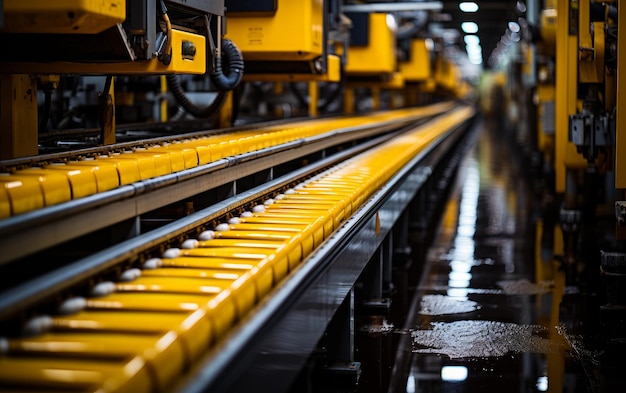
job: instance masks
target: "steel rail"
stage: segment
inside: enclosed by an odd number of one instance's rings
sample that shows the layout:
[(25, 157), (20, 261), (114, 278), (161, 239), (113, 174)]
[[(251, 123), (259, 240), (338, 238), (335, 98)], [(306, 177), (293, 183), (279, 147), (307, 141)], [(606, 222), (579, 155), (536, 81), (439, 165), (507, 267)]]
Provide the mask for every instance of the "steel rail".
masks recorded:
[(146, 253), (162, 244), (167, 243), (232, 211), (262, 199), (264, 195), (270, 194), (291, 184), (298, 179), (303, 178), (373, 147), (400, 134), (403, 130), (384, 135), (348, 149), (230, 198), (159, 228), (116, 245), (22, 284), (0, 294), (0, 320), (5, 320), (28, 308), (72, 287), (123, 262), (136, 261), (142, 253)]
[(145, 180), (111, 190), (11, 217), (0, 221), (0, 265), (25, 257), (50, 247), (137, 216), (249, 175), (340, 144), (374, 136), (378, 134), (391, 131), (412, 122), (408, 119), (401, 122), (396, 120), (381, 125), (345, 128), (255, 151), (221, 159), (207, 164), (155, 178)]

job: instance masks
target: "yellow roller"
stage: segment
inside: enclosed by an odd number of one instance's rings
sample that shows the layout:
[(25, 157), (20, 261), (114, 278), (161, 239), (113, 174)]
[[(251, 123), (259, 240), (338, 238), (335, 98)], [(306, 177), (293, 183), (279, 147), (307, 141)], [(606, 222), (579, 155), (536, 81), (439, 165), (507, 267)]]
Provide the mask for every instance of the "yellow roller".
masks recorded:
[(10, 202), (12, 216), (40, 208), (44, 206), (44, 196), (38, 179), (30, 176), (23, 176), (4, 174), (0, 174), (0, 185), (4, 190)]
[(44, 202), (44, 206), (50, 206), (70, 200), (72, 195), (69, 181), (66, 176), (56, 171), (36, 167), (16, 171), (14, 175), (21, 176), (23, 175), (36, 177), (40, 183), (43, 192)]
[[(373, 127), (383, 122), (406, 121), (439, 114), (452, 109), (453, 103), (440, 103), (421, 108), (412, 108), (361, 115), (357, 117), (346, 117), (330, 119), (309, 119), (284, 125), (276, 125), (260, 128), (253, 127), (231, 134), (219, 135), (191, 138), (159, 146), (148, 147), (100, 156), (93, 159), (72, 161), (68, 164), (59, 164), (45, 165), (46, 169), (64, 172), (70, 183), (72, 200), (121, 186), (210, 163), (226, 157), (237, 155), (325, 133), (331, 133), (336, 130), (367, 126)], [(60, 197), (49, 197), (50, 203), (39, 204), (29, 200), (19, 200), (15, 209), (10, 210), (12, 216), (66, 201)], [(367, 174), (342, 183), (352, 185), (361, 181), (368, 183)], [(88, 173), (87, 167), (91, 168), (92, 180)], [(113, 170), (117, 170), (117, 179)], [(340, 222), (344, 217), (337, 217)]]
[(70, 182), (72, 194), (72, 199), (76, 199), (94, 194), (98, 192), (98, 182), (96, 176), (92, 170), (92, 168), (62, 164), (52, 164), (44, 166), (45, 169), (54, 170), (64, 174)]
[[(59, 309), (59, 315), (45, 317), (28, 324), (25, 329), (30, 337), (4, 339), (5, 352), (0, 358), (0, 384), (14, 383), (18, 388), (33, 389), (44, 388), (124, 391), (165, 389), (190, 363), (218, 341), (274, 288), (353, 214), (403, 166), (445, 131), (462, 123), (474, 114), (471, 108), (460, 109), (344, 162), (328, 172), (316, 176), (243, 214), (204, 232), (196, 239), (186, 239), (179, 245), (141, 263), (142, 270), (135, 268), (122, 273), (117, 282), (101, 282), (94, 286), (89, 297), (67, 300)], [(62, 374), (46, 375), (48, 369), (60, 369)], [(106, 351), (105, 346), (120, 343), (114, 350)], [(154, 164), (154, 154), (142, 153), (138, 157), (150, 156)], [(70, 376), (69, 381), (61, 381), (60, 375)], [(123, 344), (133, 337), (138, 338), (130, 344)], [(163, 370), (162, 375), (156, 375), (155, 370)]]
[(44, 358), (52, 355), (61, 356), (79, 361), (83, 359), (97, 359), (107, 361), (116, 361), (133, 358), (137, 353), (149, 369), (149, 373), (154, 380), (154, 386), (161, 388), (170, 386), (189, 364), (191, 360), (175, 332), (170, 331), (163, 334), (146, 334), (142, 335), (123, 333), (89, 333), (85, 332), (77, 333), (48, 333), (35, 337), (31, 337), (9, 340), (6, 344), (8, 353), (22, 357), (39, 357)]

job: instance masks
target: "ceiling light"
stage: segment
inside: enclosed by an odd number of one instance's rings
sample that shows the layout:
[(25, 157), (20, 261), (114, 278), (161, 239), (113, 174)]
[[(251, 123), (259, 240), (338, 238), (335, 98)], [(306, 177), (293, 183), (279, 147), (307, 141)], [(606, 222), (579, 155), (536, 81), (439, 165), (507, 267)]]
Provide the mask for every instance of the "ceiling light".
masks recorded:
[(476, 12), (479, 8), (478, 4), (474, 2), (462, 2), (460, 3), (459, 4), (459, 9), (463, 12), (471, 13)]
[(481, 46), (473, 46), (467, 45), (466, 48), (467, 53), (470, 54), (478, 54), (482, 53), (482, 49)]
[(480, 38), (476, 35), (465, 35), (464, 37), (464, 41), (466, 45), (478, 45), (480, 42)]
[(512, 21), (508, 23), (508, 28), (511, 32), (515, 33), (519, 33), (520, 31), (520, 25), (516, 22)]
[(477, 33), (478, 31), (478, 25), (474, 22), (464, 22), (461, 24), (461, 28), (465, 33), (472, 34)]

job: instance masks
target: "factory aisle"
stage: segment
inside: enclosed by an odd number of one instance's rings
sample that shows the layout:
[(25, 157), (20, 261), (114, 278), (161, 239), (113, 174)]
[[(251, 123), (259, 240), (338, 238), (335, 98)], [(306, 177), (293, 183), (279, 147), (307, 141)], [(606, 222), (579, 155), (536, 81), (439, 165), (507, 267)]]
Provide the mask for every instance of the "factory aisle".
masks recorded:
[(559, 362), (563, 362), (563, 345), (551, 320), (552, 283), (535, 276), (532, 210), (532, 201), (518, 161), (507, 142), (512, 139), (502, 134), (502, 129), (486, 124), (475, 146), (463, 161), (459, 169), (457, 185), (452, 191), (444, 213), (438, 238), (427, 254), (424, 275), (418, 290), (420, 299), (410, 334), (413, 353), (405, 387), (406, 392), (442, 391), (446, 392), (467, 391), (516, 391), (523, 392), (544, 391), (557, 381), (548, 378), (552, 356), (559, 355)]
[[(564, 277), (552, 262), (535, 262), (535, 211), (531, 194), (523, 175), (523, 165), (511, 149), (512, 138), (494, 124), (485, 123), (475, 145), (462, 161), (441, 222), (438, 235), (426, 254), (423, 273), (405, 327), (394, 326), (391, 341), (399, 342), (397, 359), (405, 358), (388, 370), (389, 392), (565, 392), (612, 391), (600, 389), (597, 350), (585, 347), (588, 343), (577, 340), (577, 330), (582, 324), (577, 313), (568, 321), (563, 319), (568, 309), (578, 309), (577, 291), (564, 287)], [(373, 377), (364, 366), (361, 391), (386, 391), (384, 371)]]

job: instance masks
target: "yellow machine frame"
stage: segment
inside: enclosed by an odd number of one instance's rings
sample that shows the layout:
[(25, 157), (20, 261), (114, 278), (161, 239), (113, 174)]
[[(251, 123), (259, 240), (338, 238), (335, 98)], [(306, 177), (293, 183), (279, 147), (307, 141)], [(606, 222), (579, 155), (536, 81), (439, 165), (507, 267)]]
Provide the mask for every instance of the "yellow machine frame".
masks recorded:
[(3, 30), (20, 33), (95, 34), (124, 21), (126, 17), (126, 0), (54, 0), (36, 1), (14, 0), (4, 0), (5, 25)]
[(566, 191), (566, 175), (568, 169), (580, 170), (587, 167), (587, 163), (582, 155), (578, 153), (575, 145), (568, 140), (569, 120), (569, 114), (575, 114), (577, 110), (578, 58), (578, 36), (569, 34), (569, 1), (557, 1), (556, 70), (556, 90), (558, 94), (556, 101), (555, 116), (555, 169), (556, 179), (555, 189), (558, 194)]
[[(0, 63), (0, 73), (16, 74), (20, 73), (43, 74), (82, 74), (105, 75), (127, 75), (132, 74), (157, 75), (177, 73), (202, 74), (206, 73), (206, 40), (204, 36), (183, 31), (172, 29), (172, 56), (170, 64), (166, 65), (156, 58), (146, 61), (137, 61), (102, 63), (55, 62), (51, 63), (21, 62), (12, 62)], [(184, 47), (195, 46), (195, 53), (193, 57), (183, 54)]]
[[(626, 153), (626, 135), (623, 135), (626, 122), (626, 96), (617, 94), (617, 101), (616, 139), (615, 176), (615, 187), (618, 189), (626, 189)], [(625, 72), (626, 62), (626, 8), (623, 3), (618, 9), (619, 15), (618, 30), (617, 71), (617, 91), (626, 91), (626, 76)]]

